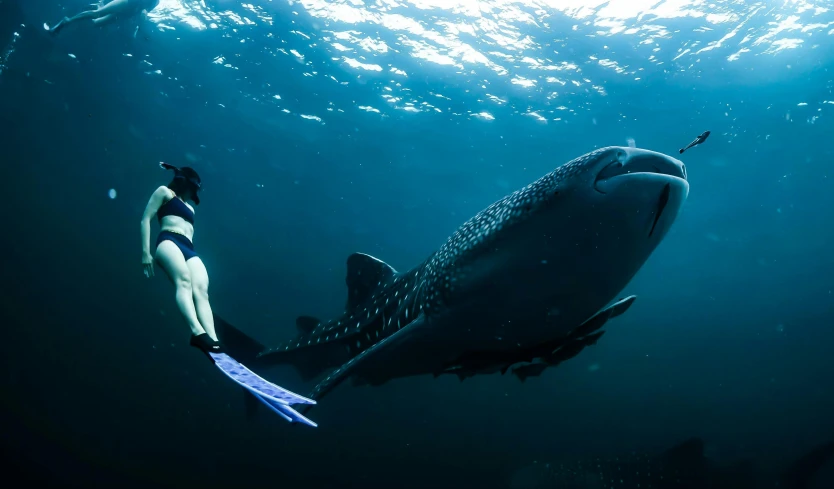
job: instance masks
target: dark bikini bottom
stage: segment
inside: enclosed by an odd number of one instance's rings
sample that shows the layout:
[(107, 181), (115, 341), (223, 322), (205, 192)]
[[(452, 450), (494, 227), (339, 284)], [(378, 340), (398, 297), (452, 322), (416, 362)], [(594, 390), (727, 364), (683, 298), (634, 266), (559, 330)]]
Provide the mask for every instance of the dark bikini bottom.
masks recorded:
[(186, 261), (190, 259), (198, 256), (194, 250), (193, 243), (186, 237), (180, 234), (168, 231), (161, 231), (158, 236), (156, 243), (157, 248), (160, 243), (167, 240), (173, 242), (181, 251)]

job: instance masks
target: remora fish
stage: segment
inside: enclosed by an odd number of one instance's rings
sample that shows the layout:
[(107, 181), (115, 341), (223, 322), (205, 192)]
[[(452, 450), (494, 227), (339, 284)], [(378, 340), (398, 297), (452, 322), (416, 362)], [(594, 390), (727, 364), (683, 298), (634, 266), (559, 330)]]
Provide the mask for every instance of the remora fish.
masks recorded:
[(679, 150), (679, 154), (683, 154), (687, 150), (693, 147), (701, 144), (706, 141), (710, 134), (710, 131), (705, 131), (694, 139), (694, 140), (685, 147)]
[(359, 384), (379, 385), (396, 378), (416, 375), (452, 373), (464, 377), (502, 371), (516, 363), (538, 361), (552, 367), (595, 341), (607, 320), (625, 311), (635, 298), (630, 297), (606, 307), (635, 275), (667, 233), (689, 192), (684, 164), (666, 155), (636, 148), (608, 147), (586, 154), (563, 165), (529, 185), (496, 202), (467, 221), (426, 261), (402, 274), (373, 256), (355, 253), (347, 259), (347, 306), (343, 316), (323, 322), (307, 315), (297, 318), (298, 335), (292, 340), (259, 353), (256, 365), (291, 364), (306, 381), (334, 368), (310, 393), (317, 400), (350, 376)]

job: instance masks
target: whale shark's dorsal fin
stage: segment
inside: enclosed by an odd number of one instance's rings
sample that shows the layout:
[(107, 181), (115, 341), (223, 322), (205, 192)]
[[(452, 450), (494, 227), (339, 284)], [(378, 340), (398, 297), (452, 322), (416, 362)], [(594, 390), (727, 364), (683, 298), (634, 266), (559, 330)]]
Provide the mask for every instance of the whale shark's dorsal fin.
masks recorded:
[(393, 279), (397, 273), (395, 269), (386, 263), (369, 255), (361, 253), (352, 253), (347, 260), (347, 272), (346, 283), (348, 290), (348, 295), (346, 309), (350, 311), (370, 298), (377, 288)]
[(308, 334), (312, 332), (321, 322), (319, 319), (311, 316), (299, 316), (296, 320), (296, 325), (300, 333), (304, 334)]

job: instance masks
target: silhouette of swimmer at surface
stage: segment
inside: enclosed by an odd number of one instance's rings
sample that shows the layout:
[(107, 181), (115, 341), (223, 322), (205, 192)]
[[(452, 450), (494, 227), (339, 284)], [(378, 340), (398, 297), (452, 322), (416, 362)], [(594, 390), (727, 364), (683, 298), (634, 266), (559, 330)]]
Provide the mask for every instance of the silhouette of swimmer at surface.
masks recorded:
[(69, 25), (85, 19), (90, 19), (94, 25), (99, 26), (105, 25), (120, 20), (128, 19), (134, 17), (143, 12), (148, 13), (158, 6), (160, 0), (112, 0), (102, 5), (101, 4), (95, 9), (82, 12), (72, 17), (65, 17), (59, 22), (51, 28), (45, 24), (44, 26), (49, 33), (53, 35), (57, 35), (59, 31)]

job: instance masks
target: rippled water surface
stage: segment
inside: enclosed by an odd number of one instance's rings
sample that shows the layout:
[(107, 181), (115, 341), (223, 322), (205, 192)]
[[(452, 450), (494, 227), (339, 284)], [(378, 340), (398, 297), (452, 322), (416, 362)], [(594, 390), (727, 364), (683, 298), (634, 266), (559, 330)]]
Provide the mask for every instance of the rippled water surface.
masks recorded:
[[(420, 0), (416, 1), (304, 0), (286, 2), (266, 1), (246, 3), (163, 0), (150, 16), (161, 30), (212, 30), (262, 49), (265, 64), (271, 56), (291, 57), (303, 66), (305, 76), (323, 78), (336, 89), (358, 83), (374, 85), (378, 98), (354, 107), (332, 106), (328, 110), (357, 110), (382, 113), (435, 111), (490, 120), (507, 113), (521, 113), (541, 122), (569, 122), (573, 116), (605, 102), (611, 86), (636, 87), (647, 78), (674, 77), (698, 80), (731, 65), (765, 65), (785, 52), (814, 50), (830, 40), (834, 16), (824, 2), (601, 0), (530, 0), (524, 1)], [(465, 107), (450, 102), (453, 95), (436, 88), (427, 90), (422, 80), (426, 76), (443, 79), (457, 96), (469, 100)], [(250, 61), (227, 54), (218, 54), (213, 62), (245, 74)], [(277, 15), (292, 15), (294, 28), (280, 37), (258, 26), (272, 26)], [(281, 106), (282, 95), (266, 90), (250, 94)], [(326, 113), (308, 114), (299, 112), (298, 116), (326, 121)]]

